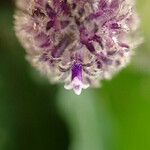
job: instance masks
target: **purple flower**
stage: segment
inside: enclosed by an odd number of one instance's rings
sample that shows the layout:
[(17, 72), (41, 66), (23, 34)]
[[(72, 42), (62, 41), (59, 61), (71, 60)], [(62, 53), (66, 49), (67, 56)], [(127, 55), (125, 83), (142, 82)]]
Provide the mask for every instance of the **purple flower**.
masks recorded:
[(61, 82), (65, 83), (65, 89), (73, 89), (76, 94), (79, 95), (83, 89), (90, 87), (98, 87), (101, 79), (110, 79), (112, 75), (127, 65), (133, 53), (133, 49), (142, 42), (138, 31), (139, 25), (139, 20), (137, 16), (133, 0), (50, 0), (17, 0), (17, 10), (15, 14), (15, 25), (16, 35), (26, 50), (27, 52), (27, 58), (31, 63), (34, 66), (49, 78), (51, 82)]

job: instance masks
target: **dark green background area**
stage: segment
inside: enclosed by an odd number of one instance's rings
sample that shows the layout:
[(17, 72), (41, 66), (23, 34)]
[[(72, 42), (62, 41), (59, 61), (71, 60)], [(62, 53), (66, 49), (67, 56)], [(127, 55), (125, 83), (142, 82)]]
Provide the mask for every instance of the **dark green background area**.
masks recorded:
[(137, 0), (137, 7), (141, 20), (141, 28), (144, 39), (144, 43), (136, 50), (135, 56), (133, 56), (131, 64), (117, 75), (110, 81), (102, 81), (102, 88), (85, 90), (81, 96), (77, 96), (70, 92), (64, 90), (61, 85), (51, 85), (48, 80), (43, 77), (34, 69), (30, 65), (25, 59), (25, 52), (17, 40), (14, 32), (13, 25), (14, 3), (10, 0), (5, 1), (1, 0), (0, 3), (0, 150), (39, 150), (43, 149), (58, 150), (137, 150), (150, 150), (150, 65), (150, 23), (149, 18), (150, 0)]
[(32, 150), (51, 149), (55, 150), (60, 149), (66, 150), (68, 145), (68, 132), (64, 123), (64, 122), (57, 113), (55, 103), (57, 91), (58, 88), (55, 86), (51, 86), (46, 79), (41, 78), (39, 82), (34, 79), (34, 75), (39, 72), (32, 73), (32, 68), (27, 62), (24, 57), (25, 55), (24, 51), (21, 47), (16, 38), (14, 34), (13, 23), (13, 17), (14, 9), (12, 1), (7, 1), (0, 4), (0, 150)]

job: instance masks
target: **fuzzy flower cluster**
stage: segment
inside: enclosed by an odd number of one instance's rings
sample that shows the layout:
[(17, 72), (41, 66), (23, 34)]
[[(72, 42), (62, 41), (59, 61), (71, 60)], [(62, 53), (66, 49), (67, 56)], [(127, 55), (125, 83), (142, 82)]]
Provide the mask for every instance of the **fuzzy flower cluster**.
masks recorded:
[(133, 49), (141, 42), (138, 34), (139, 20), (136, 13), (134, 0), (17, 0), (17, 10), (15, 14), (15, 30), (18, 38), (26, 50), (27, 52), (27, 58), (31, 63), (35, 67), (42, 73), (48, 76), (51, 82), (65, 83), (64, 87), (69, 90), (72, 89), (78, 96), (82, 90), (90, 87), (98, 87), (102, 79), (110, 79), (114, 73), (118, 72), (121, 69), (128, 63), (133, 53)]

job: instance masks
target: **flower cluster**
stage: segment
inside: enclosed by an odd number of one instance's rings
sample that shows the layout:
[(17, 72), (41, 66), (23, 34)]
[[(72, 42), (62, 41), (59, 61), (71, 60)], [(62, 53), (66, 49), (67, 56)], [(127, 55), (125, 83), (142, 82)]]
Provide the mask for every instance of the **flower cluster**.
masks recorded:
[(133, 0), (17, 0), (17, 10), (15, 14), (15, 25), (16, 35), (26, 50), (27, 52), (27, 58), (31, 63), (34, 66), (43, 73), (47, 75), (51, 82), (61, 82), (65, 83), (65, 89), (73, 89), (76, 94), (79, 95), (83, 89), (90, 87), (98, 87), (101, 79), (110, 79), (114, 73), (118, 72), (121, 69), (128, 63), (133, 53), (133, 50), (140, 42), (138, 34), (139, 20), (137, 16)]

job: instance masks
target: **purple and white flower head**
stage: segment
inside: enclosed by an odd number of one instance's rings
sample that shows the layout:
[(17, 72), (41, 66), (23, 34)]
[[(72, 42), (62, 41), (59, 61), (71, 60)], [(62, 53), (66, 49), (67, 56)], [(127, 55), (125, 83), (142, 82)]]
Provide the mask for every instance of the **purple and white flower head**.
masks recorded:
[(83, 89), (90, 87), (95, 87), (99, 86), (101, 80), (111, 78), (113, 74), (117, 72), (128, 64), (133, 53), (133, 49), (142, 41), (138, 34), (139, 22), (134, 5), (134, 0), (17, 0), (17, 10), (15, 16), (15, 25), (16, 35), (26, 50), (27, 52), (27, 58), (31, 63), (35, 67), (43, 73), (47, 75), (51, 82), (63, 82), (66, 89), (73, 89), (76, 94), (79, 95)]

